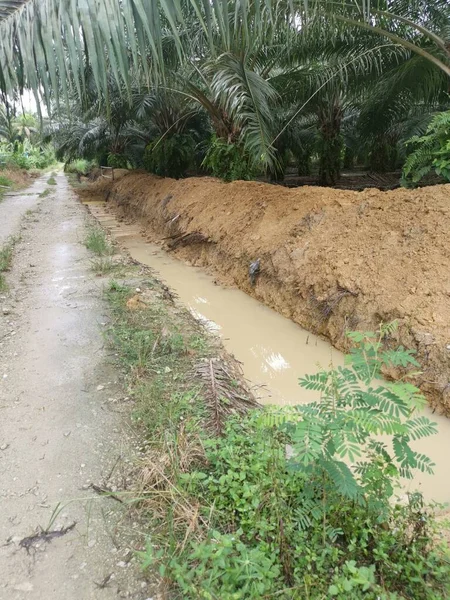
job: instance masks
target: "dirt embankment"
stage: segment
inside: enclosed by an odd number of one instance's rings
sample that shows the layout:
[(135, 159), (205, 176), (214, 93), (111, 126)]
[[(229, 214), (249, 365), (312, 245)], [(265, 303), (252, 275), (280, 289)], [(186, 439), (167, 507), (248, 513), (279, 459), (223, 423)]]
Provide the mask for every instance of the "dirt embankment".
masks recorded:
[[(450, 285), (448, 233), (450, 229), (450, 184), (414, 190), (401, 189), (385, 192), (374, 189), (357, 192), (316, 187), (286, 188), (253, 182), (236, 182), (228, 184), (209, 178), (195, 178), (177, 181), (135, 172), (126, 175), (122, 172), (114, 183), (98, 182), (85, 192), (107, 198), (121, 216), (140, 221), (149, 240), (161, 240), (180, 257), (197, 265), (210, 267), (222, 277), (306, 328), (329, 338), (336, 347), (345, 351), (349, 345), (344, 332), (349, 329), (375, 329), (380, 322), (399, 321), (399, 329), (393, 342), (416, 350), (423, 371), (416, 381), (427, 395), (431, 404), (450, 415)], [(260, 258), (260, 273), (253, 287), (249, 277), (249, 264)]]

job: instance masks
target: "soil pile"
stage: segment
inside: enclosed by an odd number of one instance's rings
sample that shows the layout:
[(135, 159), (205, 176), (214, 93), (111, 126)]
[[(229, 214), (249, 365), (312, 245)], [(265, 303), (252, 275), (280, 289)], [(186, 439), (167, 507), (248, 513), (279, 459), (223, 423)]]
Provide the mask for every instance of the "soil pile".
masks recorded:
[[(448, 233), (450, 229), (450, 184), (412, 190), (400, 189), (385, 192), (369, 189), (359, 192), (307, 186), (294, 189), (254, 182), (236, 182), (227, 184), (211, 178), (195, 178), (184, 180), (163, 179), (146, 173), (132, 172), (108, 183), (104, 180), (88, 187), (82, 193), (108, 199), (122, 217), (140, 221), (149, 239), (162, 242), (181, 258), (197, 265), (213, 268), (224, 280), (237, 286), (309, 330), (324, 335), (339, 349), (348, 351), (347, 329), (374, 329), (381, 323), (398, 319), (399, 328), (391, 342), (416, 350), (423, 372), (415, 381), (427, 395), (431, 404), (450, 415), (450, 286)], [(250, 264), (259, 258), (259, 270), (253, 286), (249, 271)], [(397, 378), (401, 373), (388, 373)]]

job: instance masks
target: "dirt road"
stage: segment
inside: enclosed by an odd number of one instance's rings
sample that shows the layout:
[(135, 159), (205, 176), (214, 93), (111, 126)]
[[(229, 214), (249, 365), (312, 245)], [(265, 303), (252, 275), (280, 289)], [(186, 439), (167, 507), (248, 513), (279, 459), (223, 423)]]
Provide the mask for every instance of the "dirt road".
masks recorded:
[[(91, 483), (102, 484), (115, 465), (114, 477), (123, 463), (124, 447), (129, 451), (130, 435), (123, 417), (110, 409), (108, 399), (120, 397), (117, 375), (105, 349), (101, 329), (108, 319), (101, 297), (102, 282), (94, 278), (90, 270), (90, 256), (81, 243), (85, 226), (85, 210), (75, 199), (64, 176), (59, 174), (51, 195), (41, 199), (36, 195), (45, 188), (45, 178), (37, 181), (21, 195), (13, 195), (0, 204), (0, 246), (8, 235), (16, 234), (22, 217), (21, 241), (16, 246), (12, 271), (8, 278), (9, 292), (0, 294), (0, 598), (6, 600), (22, 599), (71, 600), (106, 599), (128, 597), (138, 600), (151, 597), (144, 582), (138, 578), (133, 551), (127, 546), (122, 505), (110, 498), (100, 497), (89, 487)], [(60, 532), (54, 535), (32, 538), (40, 529)], [(52, 521), (52, 511), (59, 505), (60, 509)]]

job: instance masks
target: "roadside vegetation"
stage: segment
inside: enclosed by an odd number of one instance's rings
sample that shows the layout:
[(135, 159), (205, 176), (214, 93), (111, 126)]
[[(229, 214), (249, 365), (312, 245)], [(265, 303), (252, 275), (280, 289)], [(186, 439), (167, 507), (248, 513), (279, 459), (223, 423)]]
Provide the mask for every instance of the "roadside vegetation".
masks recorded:
[(37, 117), (18, 108), (18, 102), (3, 95), (0, 104), (0, 176), (3, 169), (20, 169), (29, 171), (45, 169), (56, 162), (54, 149), (48, 141), (44, 141)]
[(10, 270), (12, 262), (14, 245), (18, 242), (18, 238), (14, 237), (10, 237), (7, 241), (0, 249), (0, 291), (3, 291), (7, 289), (7, 285), (5, 275), (6, 272)]
[(113, 246), (108, 240), (103, 230), (100, 226), (94, 225), (89, 225), (84, 241), (86, 248), (91, 251), (98, 256), (101, 257), (109, 256), (113, 254), (114, 250)]
[(10, 188), (12, 184), (11, 180), (7, 177), (2, 175), (0, 175), (0, 202), (1, 202), (6, 191)]
[[(382, 327), (378, 332), (349, 333), (355, 347), (345, 366), (306, 377), (299, 385), (321, 392), (323, 400), (282, 409), (257, 407), (246, 389), (236, 365), (224, 358), (217, 344), (189, 314), (174, 303), (168, 290), (150, 278), (127, 284), (112, 279), (105, 292), (114, 315), (107, 336), (125, 371), (128, 392), (135, 400), (134, 421), (150, 447), (138, 468), (137, 487), (128, 498), (140, 511), (148, 533), (146, 548), (138, 554), (153, 581), (156, 572), (165, 597), (183, 600), (321, 599), (439, 600), (450, 594), (450, 555), (447, 545), (441, 542), (432, 507), (427, 505), (419, 492), (400, 497), (399, 477), (410, 479), (416, 470), (432, 472), (434, 466), (426, 456), (414, 450), (414, 441), (434, 434), (437, 426), (420, 413), (426, 402), (420, 391), (408, 382), (407, 370), (419, 367), (410, 351), (383, 347), (396, 325)], [(406, 371), (403, 381), (381, 384), (380, 366), (393, 365)]]
[[(165, 0), (31, 1), (25, 3), (0, 0), (1, 165), (27, 169), (42, 168), (58, 158), (79, 182), (97, 165), (120, 169), (141, 168), (165, 178), (208, 174), (226, 180), (263, 179), (281, 183), (294, 174), (298, 183), (340, 184), (342, 171), (393, 175), (393, 184), (418, 185), (430, 174), (440, 181), (450, 181), (449, 152), (450, 5), (447, 0), (337, 3), (325, 0), (293, 2), (217, 2)], [(94, 253), (93, 270), (101, 276), (115, 271), (105, 293), (113, 316), (107, 339), (123, 369), (129, 397), (135, 399), (134, 421), (148, 448), (137, 467), (135, 490), (121, 494), (139, 511), (148, 542), (138, 551), (142, 566), (167, 598), (178, 600), (441, 600), (450, 597), (450, 553), (440, 538), (433, 511), (419, 492), (400, 497), (402, 479), (412, 480), (416, 471), (432, 474), (434, 464), (414, 447), (416, 441), (435, 434), (437, 426), (420, 412), (427, 401), (409, 379), (419, 367), (411, 351), (393, 346), (395, 324), (381, 326), (378, 332), (348, 332), (353, 348), (345, 367), (324, 370), (300, 380), (298, 405), (282, 409), (259, 407), (245, 385), (239, 367), (186, 311), (177, 305), (170, 290), (146, 274), (116, 272), (113, 248), (102, 230), (92, 226), (83, 243)], [(17, 109), (18, 91), (29, 88), (45, 101), (50, 119), (39, 118)], [(404, 374), (396, 383), (381, 381), (382, 368), (393, 368)], [(302, 405), (301, 387), (319, 392), (321, 400)], [(12, 259), (5, 249), (5, 271)]]
[(85, 246), (97, 256), (91, 260), (91, 267), (97, 276), (102, 276), (113, 273), (118, 277), (126, 270), (122, 258), (119, 256), (114, 257), (114, 246), (108, 239), (103, 229), (96, 225), (89, 224), (87, 232), (84, 241)]

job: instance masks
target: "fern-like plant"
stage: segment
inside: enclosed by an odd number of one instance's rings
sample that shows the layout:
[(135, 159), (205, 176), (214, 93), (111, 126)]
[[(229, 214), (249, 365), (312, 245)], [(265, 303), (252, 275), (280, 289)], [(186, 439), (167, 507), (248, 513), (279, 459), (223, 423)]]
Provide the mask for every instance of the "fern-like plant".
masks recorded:
[(176, 133), (170, 136), (162, 136), (147, 146), (144, 157), (144, 167), (150, 172), (163, 177), (172, 177), (178, 179), (184, 177), (187, 171), (194, 163), (195, 151), (196, 145), (194, 139), (190, 134), (182, 133)]
[(390, 499), (399, 485), (400, 478), (412, 478), (415, 469), (432, 474), (434, 465), (428, 457), (412, 448), (411, 442), (436, 433), (438, 427), (425, 416), (418, 414), (427, 402), (419, 389), (404, 379), (393, 383), (382, 381), (381, 366), (389, 366), (401, 369), (418, 366), (412, 352), (401, 347), (396, 350), (384, 349), (384, 339), (396, 325), (381, 326), (378, 332), (352, 332), (348, 335), (355, 345), (344, 366), (304, 377), (299, 384), (306, 389), (320, 392), (321, 400), (292, 408), (281, 417), (292, 444), (291, 468), (307, 475), (309, 483), (305, 488), (302, 508), (298, 516), (300, 524), (307, 526), (319, 518), (324, 520), (324, 534), (334, 538), (339, 532), (339, 528), (330, 524), (327, 515), (333, 513), (333, 506), (339, 497), (374, 510), (381, 522), (387, 517)]
[(438, 114), (433, 118), (426, 131), (425, 135), (412, 137), (407, 144), (413, 148), (404, 165), (401, 182), (406, 187), (412, 187), (418, 184), (424, 176), (434, 169), (437, 174), (450, 181), (450, 111), (445, 111)]
[(209, 170), (214, 177), (220, 178), (225, 181), (246, 180), (250, 180), (256, 176), (257, 172), (257, 168), (252, 162), (248, 153), (242, 144), (234, 143), (229, 143), (225, 140), (213, 136), (209, 148), (203, 161), (202, 166)]

